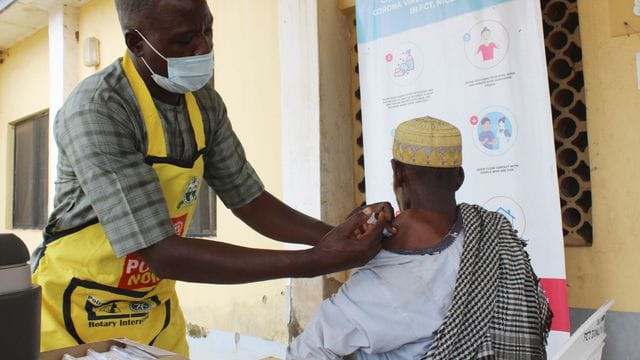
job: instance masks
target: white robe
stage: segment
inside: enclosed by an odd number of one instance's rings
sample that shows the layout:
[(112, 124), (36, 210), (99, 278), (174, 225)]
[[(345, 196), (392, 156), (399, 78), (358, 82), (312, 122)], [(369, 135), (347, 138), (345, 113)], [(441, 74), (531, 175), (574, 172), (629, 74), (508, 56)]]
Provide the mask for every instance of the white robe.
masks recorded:
[(351, 353), (350, 359), (420, 359), (428, 350), (435, 337), (433, 333), (441, 324), (451, 305), (465, 236), (461, 231), (450, 246), (437, 255), (402, 255), (383, 250), (367, 264), (354, 273), (338, 292), (322, 303), (320, 308), (301, 335), (294, 339), (287, 349), (287, 359), (339, 359)]

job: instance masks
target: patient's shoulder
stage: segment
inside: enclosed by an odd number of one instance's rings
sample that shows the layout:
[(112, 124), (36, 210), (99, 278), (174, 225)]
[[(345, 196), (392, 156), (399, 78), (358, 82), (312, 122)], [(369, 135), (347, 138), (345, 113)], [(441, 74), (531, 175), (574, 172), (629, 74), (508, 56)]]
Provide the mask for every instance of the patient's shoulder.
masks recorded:
[(448, 230), (448, 225), (443, 226), (438, 216), (425, 210), (419, 209), (411, 209), (403, 212), (397, 216), (392, 225), (397, 228), (398, 232), (394, 236), (383, 241), (383, 247), (389, 251), (408, 250), (417, 250), (432, 247), (438, 245)]

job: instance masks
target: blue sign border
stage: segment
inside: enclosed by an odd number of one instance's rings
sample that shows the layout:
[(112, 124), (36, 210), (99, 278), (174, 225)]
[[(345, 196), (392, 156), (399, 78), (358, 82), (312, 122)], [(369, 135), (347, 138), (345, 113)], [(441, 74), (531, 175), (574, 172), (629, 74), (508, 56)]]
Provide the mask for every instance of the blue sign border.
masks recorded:
[(449, 18), (483, 9), (484, 8), (507, 2), (513, 0), (356, 0), (356, 18), (357, 40), (359, 44), (369, 42), (384, 37), (444, 20)]

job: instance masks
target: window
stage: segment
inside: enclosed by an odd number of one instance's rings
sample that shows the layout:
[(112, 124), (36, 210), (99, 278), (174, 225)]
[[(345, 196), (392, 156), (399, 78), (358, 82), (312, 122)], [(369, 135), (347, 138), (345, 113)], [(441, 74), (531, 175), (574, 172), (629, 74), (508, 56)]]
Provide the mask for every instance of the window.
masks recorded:
[(14, 186), (13, 201), (13, 227), (23, 229), (41, 229), (45, 226), (47, 218), (48, 184), (48, 140), (49, 114), (46, 112), (17, 123), (14, 127), (14, 137), (15, 141), (14, 152), (14, 175), (13, 182)]
[(588, 152), (587, 120), (582, 61), (577, 0), (542, 0), (541, 3), (548, 69), (551, 105), (554, 125), (557, 165), (564, 238), (565, 246), (590, 246), (593, 241), (591, 210), (592, 206), (591, 195), (590, 170)]
[[(216, 226), (217, 222), (216, 211), (216, 198), (215, 193), (211, 187), (209, 187), (205, 180), (201, 185), (196, 211), (193, 216), (187, 235), (193, 237), (212, 237), (216, 236)], [(212, 88), (216, 88), (214, 86), (215, 72), (209, 82)]]
[(198, 237), (212, 237), (216, 235), (216, 197), (214, 191), (210, 188), (206, 182), (202, 183), (198, 199), (196, 212), (195, 212), (191, 222), (187, 236)]

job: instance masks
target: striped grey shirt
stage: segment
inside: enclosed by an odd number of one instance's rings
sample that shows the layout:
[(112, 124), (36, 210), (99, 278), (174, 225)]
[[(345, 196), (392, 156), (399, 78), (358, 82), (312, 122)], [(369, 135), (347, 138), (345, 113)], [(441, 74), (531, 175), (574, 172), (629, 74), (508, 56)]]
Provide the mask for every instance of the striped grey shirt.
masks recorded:
[[(71, 94), (57, 115), (54, 125), (54, 135), (59, 151), (55, 189), (54, 209), (44, 231), (45, 239), (81, 226), (98, 219), (104, 228), (116, 256), (120, 257), (149, 246), (175, 233), (156, 174), (145, 162), (147, 141), (144, 123), (134, 95), (118, 59), (108, 67), (82, 81)], [(204, 156), (204, 178), (228, 208), (236, 208), (247, 204), (263, 192), (263, 184), (246, 158), (241, 144), (233, 131), (222, 98), (209, 85), (194, 93), (203, 117), (207, 150)], [(177, 107), (156, 101), (156, 106), (163, 122), (168, 156), (180, 160), (191, 160), (197, 151), (185, 103), (183, 98)]]

